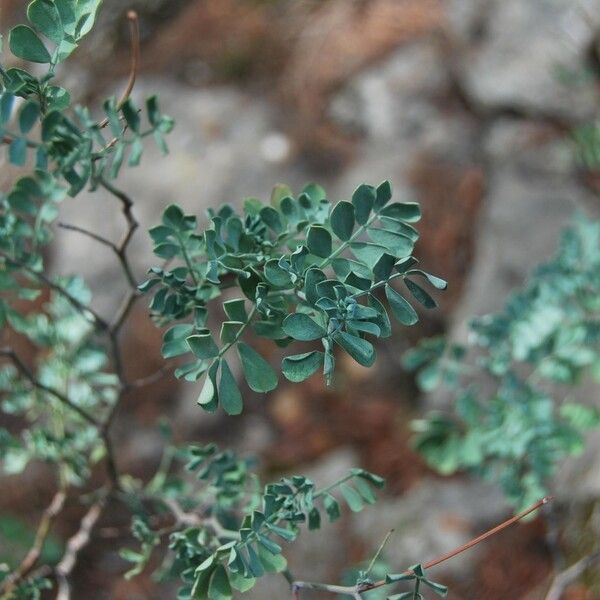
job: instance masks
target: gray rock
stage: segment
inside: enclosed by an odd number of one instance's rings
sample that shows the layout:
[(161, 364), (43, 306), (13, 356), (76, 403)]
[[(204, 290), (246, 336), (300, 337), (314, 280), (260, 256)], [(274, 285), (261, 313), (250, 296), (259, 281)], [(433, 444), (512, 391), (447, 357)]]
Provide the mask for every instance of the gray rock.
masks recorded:
[[(463, 544), (503, 518), (510, 510), (497, 488), (472, 480), (441, 480), (424, 479), (418, 485), (399, 498), (381, 500), (373, 510), (367, 510), (354, 520), (353, 526), (356, 536), (375, 551), (379, 543), (392, 528), (395, 532), (388, 542), (384, 553), (393, 568), (401, 571), (413, 564), (426, 562), (444, 554)], [(445, 564), (444, 571), (456, 575), (465, 575), (472, 566), (472, 557), (462, 554)]]
[[(502, 0), (491, 3), (481, 24), (483, 40), (471, 45), (460, 63), (459, 71), (466, 94), (484, 110), (514, 109), (529, 114), (553, 115), (569, 119), (590, 117), (598, 105), (597, 87), (590, 77), (585, 83), (567, 83), (564, 78), (579, 79), (587, 67), (586, 55), (592, 44), (600, 6), (596, 0), (575, 3), (568, 0)], [(482, 3), (467, 2), (473, 13)], [(459, 28), (458, 35), (464, 32)]]
[(364, 72), (349, 83), (331, 102), (330, 111), (332, 118), (339, 124), (347, 129), (360, 132), (368, 139), (386, 143), (398, 137), (413, 133), (437, 115), (437, 110), (426, 101), (439, 93), (447, 85), (448, 79), (437, 47), (430, 39), (401, 48), (380, 64)]
[(483, 141), (489, 167), (489, 180), (486, 205), (478, 228), (476, 260), (466, 284), (463, 300), (454, 317), (454, 334), (464, 335), (466, 322), (472, 317), (494, 312), (502, 308), (510, 292), (523, 284), (529, 272), (537, 265), (553, 255), (557, 246), (560, 230), (568, 224), (577, 208), (593, 208), (598, 205), (591, 194), (578, 184), (573, 174), (573, 160), (565, 150), (565, 143), (535, 122), (500, 120), (491, 127)]

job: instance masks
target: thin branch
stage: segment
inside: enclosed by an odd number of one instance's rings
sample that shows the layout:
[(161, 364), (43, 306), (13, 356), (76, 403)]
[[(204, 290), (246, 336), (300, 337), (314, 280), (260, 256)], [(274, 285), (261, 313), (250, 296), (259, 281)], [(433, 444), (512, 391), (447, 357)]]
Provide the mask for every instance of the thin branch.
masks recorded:
[(596, 563), (600, 562), (600, 550), (597, 551), (583, 558), (565, 570), (560, 573), (555, 577), (551, 586), (545, 597), (545, 600), (560, 600), (566, 588), (581, 576), (585, 571)]
[(8, 577), (0, 588), (1, 600), (10, 598), (16, 586), (32, 571), (40, 557), (43, 547), (53, 523), (62, 510), (66, 499), (66, 493), (61, 488), (54, 496), (50, 504), (45, 510), (39, 523), (33, 544), (20, 564), (14, 572)]
[(107, 247), (116, 255), (126, 275), (129, 284), (132, 288), (136, 288), (137, 284), (130, 265), (125, 255), (125, 252), (121, 249), (119, 245), (104, 237), (91, 231), (81, 227), (63, 222), (59, 222), (58, 227), (62, 229), (79, 233), (86, 236)]
[(62, 222), (58, 222), (58, 227), (66, 230), (80, 233), (110, 248), (115, 254), (118, 250), (116, 244), (104, 237), (84, 228), (74, 225)]
[(70, 600), (71, 596), (70, 584), (68, 579), (77, 563), (78, 555), (90, 542), (92, 530), (101, 516), (106, 504), (106, 496), (103, 496), (92, 505), (81, 521), (79, 529), (67, 542), (66, 550), (61, 560), (55, 569), (59, 585), (57, 600)]
[[(131, 56), (130, 71), (128, 83), (118, 103), (119, 110), (125, 103), (129, 98), (135, 85), (140, 59), (140, 43), (139, 20), (137, 13), (130, 9), (127, 14), (127, 18), (129, 22), (131, 46)], [(109, 119), (105, 118), (99, 125), (100, 128), (104, 128), (109, 124)]]
[(36, 271), (20, 260), (13, 258), (0, 249), (0, 257), (16, 266), (35, 278), (54, 291), (60, 294), (77, 310), (85, 316), (91, 315), (92, 319), (89, 319), (101, 330), (107, 330), (110, 324), (105, 320), (92, 309), (84, 304), (72, 295), (63, 287), (55, 283), (43, 274)]
[(172, 364), (169, 361), (156, 371), (145, 377), (140, 378), (132, 381), (126, 384), (127, 389), (137, 389), (142, 388), (157, 382), (163, 378), (169, 373), (172, 368)]
[[(427, 570), (444, 562), (460, 554), (512, 525), (543, 506), (553, 499), (549, 496), (540, 500), (525, 510), (484, 533), (465, 544), (435, 559), (423, 564), (423, 569)], [(307, 589), (323, 591), (339, 594), (345, 594), (360, 598), (360, 594), (389, 584), (385, 579), (371, 583), (359, 584), (351, 586), (343, 586), (301, 581), (295, 581), (292, 585), (292, 596), (293, 600), (300, 600), (300, 589)], [(412, 574), (412, 569), (408, 569), (402, 574), (407, 575)]]
[(87, 411), (76, 404), (67, 396), (58, 390), (42, 383), (36, 377), (12, 348), (5, 347), (0, 349), (0, 356), (10, 359), (19, 372), (36, 388), (53, 396), (63, 404), (80, 415), (83, 419), (92, 425), (99, 427), (100, 423), (90, 414)]

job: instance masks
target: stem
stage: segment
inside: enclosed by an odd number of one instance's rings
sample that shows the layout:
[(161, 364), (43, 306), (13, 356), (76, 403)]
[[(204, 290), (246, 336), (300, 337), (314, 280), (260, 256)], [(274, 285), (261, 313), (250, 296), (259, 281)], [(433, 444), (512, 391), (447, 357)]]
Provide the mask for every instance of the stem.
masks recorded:
[(0, 588), (0, 593), (2, 593), (0, 600), (10, 600), (13, 592), (18, 583), (32, 571), (40, 557), (43, 547), (54, 521), (63, 509), (66, 498), (65, 490), (61, 488), (54, 496), (50, 504), (45, 510), (38, 527), (32, 547), (29, 550), (17, 569), (8, 577)]
[(71, 596), (71, 590), (68, 577), (72, 572), (76, 564), (79, 553), (85, 548), (90, 541), (92, 531), (101, 516), (106, 504), (106, 495), (104, 495), (92, 505), (81, 521), (79, 531), (68, 540), (65, 552), (62, 559), (56, 567), (55, 571), (59, 584), (59, 588), (57, 596), (57, 600), (69, 600)]
[(404, 277), (405, 273), (396, 273), (388, 278), (377, 283), (372, 286), (367, 290), (361, 291), (354, 294), (350, 297), (355, 299), (360, 297), (364, 295), (370, 294), (377, 289), (381, 288), (388, 284), (392, 281), (400, 277)]
[(349, 247), (352, 242), (353, 242), (364, 233), (373, 222), (378, 218), (379, 214), (378, 212), (375, 212), (368, 220), (367, 222), (359, 227), (349, 239), (344, 242), (328, 257), (323, 260), (318, 266), (319, 269), (323, 269), (327, 266), (345, 250)]
[[(128, 83), (117, 105), (120, 110), (132, 93), (136, 81), (140, 58), (140, 43), (139, 20), (137, 13), (133, 10), (129, 10), (127, 14), (127, 18), (129, 22), (130, 29), (131, 49), (131, 56), (130, 71)], [(106, 128), (110, 119), (106, 118), (98, 124), (100, 128)]]
[(586, 556), (556, 576), (552, 584), (545, 597), (545, 600), (560, 600), (566, 588), (590, 567), (600, 561), (600, 550), (599, 550), (587, 556)]
[(219, 359), (234, 345), (238, 342), (245, 330), (250, 324), (257, 310), (256, 304), (255, 306), (254, 304), (251, 310), (246, 321), (238, 331), (235, 336), (233, 340), (225, 345), (221, 350), (215, 360)]
[(184, 260), (189, 271), (193, 282), (197, 287), (199, 284), (199, 280), (195, 272), (189, 256), (186, 249), (183, 241), (179, 235), (177, 236)]
[(354, 478), (356, 476), (350, 472), (349, 474), (338, 480), (317, 491), (314, 495), (315, 499), (320, 497), (324, 495), (333, 489)]
[(365, 574), (367, 577), (375, 565), (375, 563), (381, 554), (387, 543), (394, 532), (394, 529), (391, 529), (386, 535), (375, 554), (370, 562)]
[(52, 281), (42, 273), (36, 271), (21, 261), (12, 257), (0, 249), (0, 257), (9, 262), (15, 265), (30, 275), (34, 277), (51, 289), (62, 295), (75, 309), (88, 318), (91, 315), (90, 321), (96, 325), (99, 330), (107, 330), (109, 326), (108, 322), (99, 315), (92, 309), (81, 302), (61, 286)]
[[(423, 569), (427, 570), (444, 562), (460, 554), (512, 525), (543, 506), (552, 500), (552, 496), (547, 496), (520, 513), (507, 520), (474, 539), (443, 555), (422, 565)], [(295, 581), (292, 585), (292, 599), (299, 600), (301, 589), (307, 589), (323, 591), (333, 593), (350, 595), (356, 597), (365, 592), (388, 585), (388, 583), (385, 579), (373, 583), (348, 586), (343, 586), (302, 581)], [(409, 569), (401, 573), (404, 575), (410, 575), (413, 571)]]

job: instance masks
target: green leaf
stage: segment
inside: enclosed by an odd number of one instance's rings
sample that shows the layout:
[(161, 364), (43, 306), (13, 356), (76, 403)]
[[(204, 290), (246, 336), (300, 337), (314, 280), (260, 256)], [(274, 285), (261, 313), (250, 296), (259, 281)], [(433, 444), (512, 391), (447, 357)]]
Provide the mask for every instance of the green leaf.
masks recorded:
[(230, 583), (231, 587), (243, 593), (248, 591), (253, 588), (256, 583), (256, 578), (247, 578), (237, 573), (230, 572), (229, 575)]
[(385, 246), (378, 244), (367, 242), (355, 242), (350, 244), (350, 248), (358, 260), (363, 262), (372, 269), (388, 250)]
[[(178, 205), (172, 204), (167, 207), (164, 211), (162, 217), (162, 222), (165, 226), (170, 227), (176, 231), (178, 231), (183, 228), (185, 224), (184, 216), (183, 212)], [(119, 124), (117, 133), (120, 133), (120, 126)]]
[(172, 358), (189, 352), (189, 346), (187, 342), (187, 338), (193, 330), (192, 325), (184, 324), (177, 324), (171, 328), (164, 334), (162, 347), (161, 348), (161, 354), (163, 358)]
[(324, 354), (318, 351), (315, 351), (302, 354), (289, 356), (283, 359), (282, 364), (282, 370), (284, 375), (289, 381), (298, 383), (304, 381), (315, 373), (323, 363), (324, 358)]
[(237, 415), (241, 414), (243, 407), (242, 397), (239, 389), (227, 362), (222, 360), (221, 367), (221, 378), (218, 392), (221, 405), (227, 414), (232, 415)]
[(353, 194), (352, 199), (352, 203), (355, 209), (355, 215), (356, 221), (363, 226), (369, 220), (369, 216), (376, 199), (376, 191), (374, 187), (369, 185), (363, 184), (358, 187)]
[(233, 299), (227, 301), (223, 303), (223, 308), (228, 317), (233, 321), (246, 322), (248, 317), (247, 313), (245, 309), (245, 299)]
[(62, 25), (66, 33), (72, 36), (75, 34), (76, 19), (75, 12), (75, 3), (71, 0), (54, 0), (57, 9), (61, 20)]
[(258, 555), (261, 563), (267, 573), (282, 573), (287, 567), (287, 562), (283, 554), (270, 552), (263, 544), (257, 545)]
[(19, 127), (22, 134), (27, 134), (33, 127), (39, 118), (40, 112), (39, 104), (33, 101), (28, 101), (21, 110), (19, 114)]
[(324, 258), (329, 257), (332, 252), (332, 240), (330, 232), (322, 226), (318, 225), (313, 225), (308, 229), (307, 240), (307, 246), (310, 252), (315, 255)]
[(385, 285), (385, 293), (395, 318), (403, 325), (410, 326), (418, 322), (418, 315), (414, 309), (407, 300), (403, 297), (393, 288), (389, 285)]
[(264, 270), (264, 274), (267, 281), (277, 287), (285, 288), (291, 285), (292, 281), (289, 273), (280, 267), (277, 259), (270, 259), (265, 265)]
[(326, 275), (320, 270), (316, 268), (311, 268), (306, 271), (305, 276), (304, 292), (307, 300), (310, 304), (315, 305), (320, 296), (317, 291), (317, 284), (327, 279)]
[(283, 329), (285, 333), (294, 339), (300, 341), (310, 341), (322, 338), (326, 335), (326, 330), (305, 313), (297, 312), (286, 317), (283, 322)]
[(422, 288), (419, 285), (408, 279), (404, 279), (405, 284), (415, 299), (421, 304), (428, 309), (434, 308), (438, 305), (433, 298)]
[(271, 229), (276, 233), (280, 233), (283, 232), (284, 228), (279, 212), (274, 208), (270, 206), (266, 206), (261, 209), (259, 214), (262, 221)]
[(333, 232), (341, 241), (347, 241), (352, 235), (355, 224), (354, 207), (350, 202), (345, 201), (341, 201), (336, 204), (331, 213), (330, 218), (330, 224)]
[(435, 591), (438, 595), (442, 597), (446, 597), (448, 593), (448, 587), (438, 583), (431, 581), (428, 579), (423, 579), (423, 583), (428, 586)]
[(10, 120), (15, 101), (15, 97), (12, 93), (5, 92), (0, 95), (0, 124), (6, 124)]
[(9, 150), (9, 161), (13, 164), (17, 166), (21, 166), (25, 165), (27, 158), (27, 142), (26, 138), (16, 138), (10, 143)]
[(390, 181), (386, 180), (379, 185), (376, 190), (376, 199), (373, 207), (377, 210), (379, 210), (388, 203), (392, 196), (392, 187)]
[(375, 277), (376, 282), (380, 281), (384, 281), (388, 279), (393, 271), (396, 260), (397, 258), (385, 252), (373, 267), (373, 273)]
[(41, 40), (31, 28), (25, 25), (18, 25), (10, 31), (9, 40), (9, 46), (13, 54), (17, 57), (27, 61), (38, 63), (46, 64), (51, 62), (51, 56)]
[(79, 3), (77, 14), (76, 38), (79, 40), (90, 32), (96, 19), (97, 14), (103, 0), (87, 0), (87, 1)]
[(237, 345), (238, 352), (245, 377), (248, 384), (251, 389), (256, 392), (267, 392), (273, 390), (277, 386), (278, 380), (277, 375), (268, 362), (257, 353), (254, 349), (242, 342)]
[(410, 223), (419, 221), (421, 217), (421, 211), (418, 203), (394, 203), (387, 206), (380, 211), (380, 215), (389, 217), (398, 220)]
[(381, 332), (379, 337), (390, 337), (392, 333), (391, 323), (386, 310), (382, 303), (374, 296), (370, 294), (368, 301), (369, 306), (377, 310), (378, 316), (372, 320), (379, 326)]
[(365, 480), (359, 477), (354, 479), (353, 483), (363, 500), (368, 504), (375, 504), (376, 500), (376, 496), (375, 495), (371, 488)]
[(189, 336), (186, 340), (191, 350), (196, 357), (202, 359), (215, 358), (219, 353), (219, 348), (215, 343), (210, 333), (198, 334)]
[(61, 19), (55, 4), (50, 0), (35, 0), (28, 6), (27, 15), (30, 21), (36, 28), (40, 32), (56, 44), (60, 44), (64, 37), (64, 33)]
[(372, 366), (374, 363), (376, 354), (373, 345), (368, 341), (356, 336), (350, 334), (346, 332), (340, 332), (334, 335), (335, 342), (339, 344), (354, 360), (363, 366), (368, 367)]
[(332, 494), (326, 493), (323, 498), (323, 503), (329, 519), (331, 523), (332, 522), (336, 521), (341, 515), (340, 507), (338, 502)]
[(212, 411), (216, 410), (218, 403), (218, 395), (216, 381), (217, 373), (220, 361), (216, 359), (209, 369), (202, 389), (197, 402), (207, 411)]
[(211, 576), (208, 593), (209, 600), (231, 600), (232, 596), (232, 592), (226, 570), (222, 565), (218, 565)]
[(442, 290), (446, 290), (448, 285), (445, 280), (426, 272), (418, 269), (414, 269), (407, 272), (408, 275), (417, 275), (423, 277), (432, 285), (437, 289)]
[(414, 242), (408, 237), (402, 234), (390, 230), (377, 228), (369, 228), (367, 231), (369, 238), (376, 243), (386, 247), (390, 253), (394, 254), (397, 257), (405, 257), (410, 256), (414, 248)]
[(238, 335), (240, 331), (244, 325), (244, 323), (236, 321), (223, 321), (221, 328), (220, 337), (221, 341), (225, 344), (232, 343), (236, 340)]
[(308, 183), (302, 191), (316, 204), (326, 199), (326, 193), (324, 189), (319, 185), (315, 183)]
[(359, 512), (363, 510), (364, 506), (363, 502), (360, 496), (353, 488), (346, 484), (342, 484), (340, 487), (340, 490), (343, 496), (351, 511), (355, 512)]

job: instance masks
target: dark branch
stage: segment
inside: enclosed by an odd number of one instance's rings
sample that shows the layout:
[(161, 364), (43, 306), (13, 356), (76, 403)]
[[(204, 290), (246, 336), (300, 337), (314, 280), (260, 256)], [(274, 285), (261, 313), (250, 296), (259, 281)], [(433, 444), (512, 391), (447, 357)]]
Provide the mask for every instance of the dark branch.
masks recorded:
[(85, 410), (76, 404), (67, 396), (60, 391), (46, 385), (39, 381), (12, 348), (0, 348), (0, 355), (10, 359), (19, 372), (36, 388), (53, 396), (63, 404), (80, 415), (83, 419), (92, 425), (99, 427), (100, 425), (99, 421)]
[(77, 310), (85, 316), (91, 315), (91, 320), (99, 330), (109, 330), (109, 323), (99, 315), (91, 308), (83, 303), (73, 296), (65, 289), (51, 280), (42, 273), (36, 271), (21, 261), (13, 258), (0, 249), (0, 257), (16, 266), (35, 278), (52, 290), (60, 294)]

